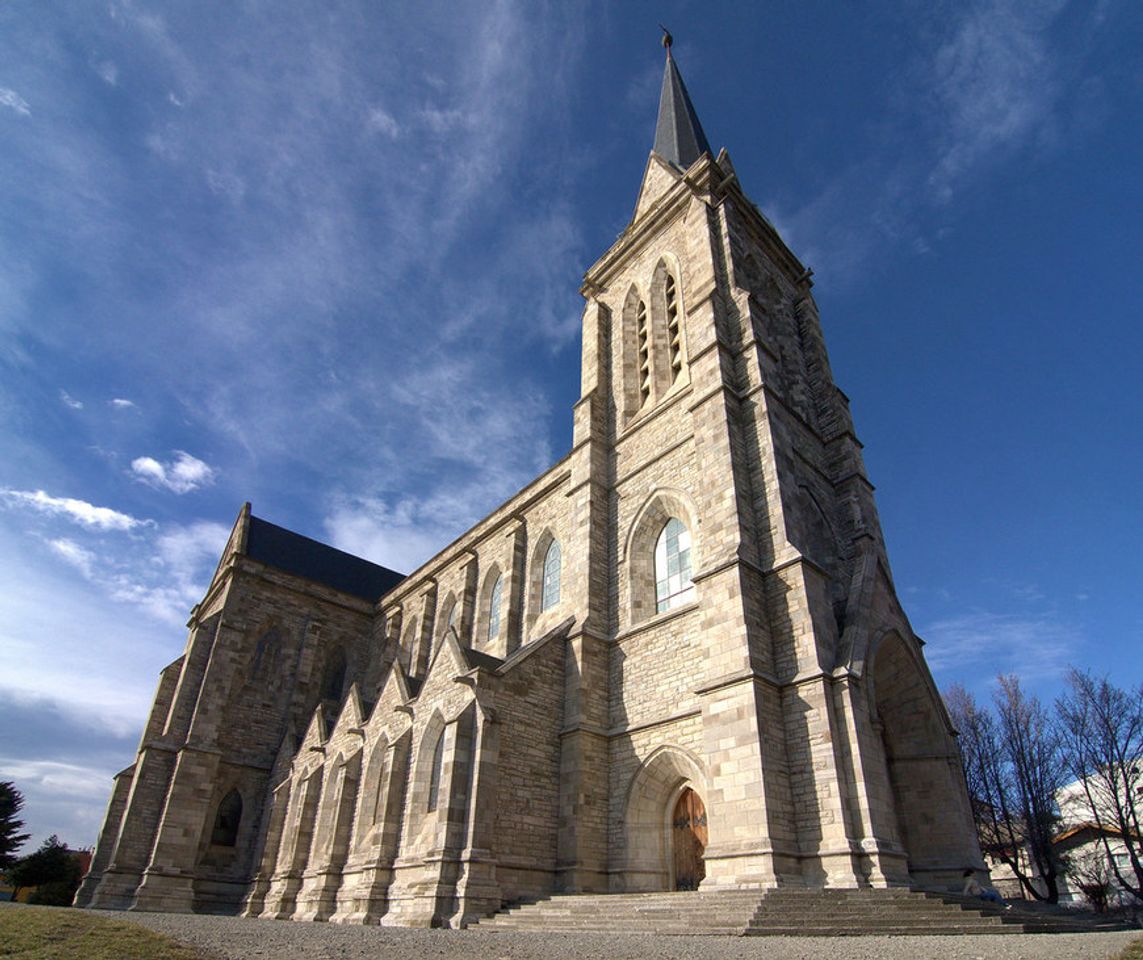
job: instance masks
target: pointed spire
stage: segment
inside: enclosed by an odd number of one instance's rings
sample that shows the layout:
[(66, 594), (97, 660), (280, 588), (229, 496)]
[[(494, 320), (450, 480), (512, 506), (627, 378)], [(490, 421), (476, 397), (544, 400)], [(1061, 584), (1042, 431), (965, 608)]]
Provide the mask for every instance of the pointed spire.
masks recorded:
[(678, 167), (685, 169), (695, 162), (704, 152), (712, 152), (671, 54), (672, 36), (664, 29), (663, 43), (667, 55), (653, 149), (659, 156)]

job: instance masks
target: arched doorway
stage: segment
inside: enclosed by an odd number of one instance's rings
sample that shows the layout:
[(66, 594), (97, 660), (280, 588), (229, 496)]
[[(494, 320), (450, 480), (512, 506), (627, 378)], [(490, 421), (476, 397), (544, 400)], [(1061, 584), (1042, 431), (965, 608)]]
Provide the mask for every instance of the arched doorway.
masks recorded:
[(674, 889), (682, 891), (696, 890), (705, 876), (704, 854), (708, 839), (707, 818), (704, 804), (694, 790), (688, 787), (682, 791), (675, 805), (671, 820)]
[[(674, 745), (661, 745), (650, 753), (634, 774), (629, 788), (616, 856), (622, 867), (616, 886), (622, 892), (646, 892), (696, 888), (704, 874), (696, 868), (701, 864), (708, 837), (707, 817), (702, 797), (706, 795), (707, 778), (704, 768), (694, 755)], [(696, 869), (680, 871), (675, 859), (677, 852), (680, 858), (685, 850), (690, 850)], [(690, 837), (682, 836), (684, 815)], [(676, 838), (675, 819), (680, 821), (680, 837)], [(677, 878), (681, 878), (689, 887), (678, 887)]]

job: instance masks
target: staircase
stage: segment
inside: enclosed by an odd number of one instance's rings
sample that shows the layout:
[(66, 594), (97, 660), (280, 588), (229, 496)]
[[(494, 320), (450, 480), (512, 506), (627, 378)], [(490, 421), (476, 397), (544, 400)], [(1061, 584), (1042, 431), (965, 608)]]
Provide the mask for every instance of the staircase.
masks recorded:
[(812, 890), (782, 887), (768, 892), (744, 891), (558, 895), (544, 900), (510, 907), (474, 925), (480, 930), (554, 931), (676, 935), (784, 936), (1004, 934), (1074, 932), (1121, 928), (1097, 924), (1091, 916), (1033, 911), (1016, 904), (1011, 909), (957, 894), (895, 889)]

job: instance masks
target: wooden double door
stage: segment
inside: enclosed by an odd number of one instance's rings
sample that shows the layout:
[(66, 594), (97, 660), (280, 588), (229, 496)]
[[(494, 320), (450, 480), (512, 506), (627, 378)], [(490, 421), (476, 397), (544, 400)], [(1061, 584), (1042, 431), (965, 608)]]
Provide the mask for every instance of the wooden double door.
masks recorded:
[(672, 851), (674, 871), (674, 890), (696, 890), (705, 875), (704, 853), (708, 838), (707, 819), (705, 808), (700, 798), (692, 789), (686, 788), (676, 802), (672, 818)]

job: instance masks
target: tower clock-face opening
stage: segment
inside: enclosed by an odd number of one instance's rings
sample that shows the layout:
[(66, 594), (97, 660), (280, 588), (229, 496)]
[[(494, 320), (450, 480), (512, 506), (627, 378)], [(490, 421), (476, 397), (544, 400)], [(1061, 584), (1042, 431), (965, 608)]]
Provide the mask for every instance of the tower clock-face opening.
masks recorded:
[(671, 820), (672, 826), (672, 845), (674, 889), (680, 891), (697, 890), (705, 875), (704, 854), (708, 839), (707, 818), (704, 804), (695, 791), (687, 786), (676, 801)]

